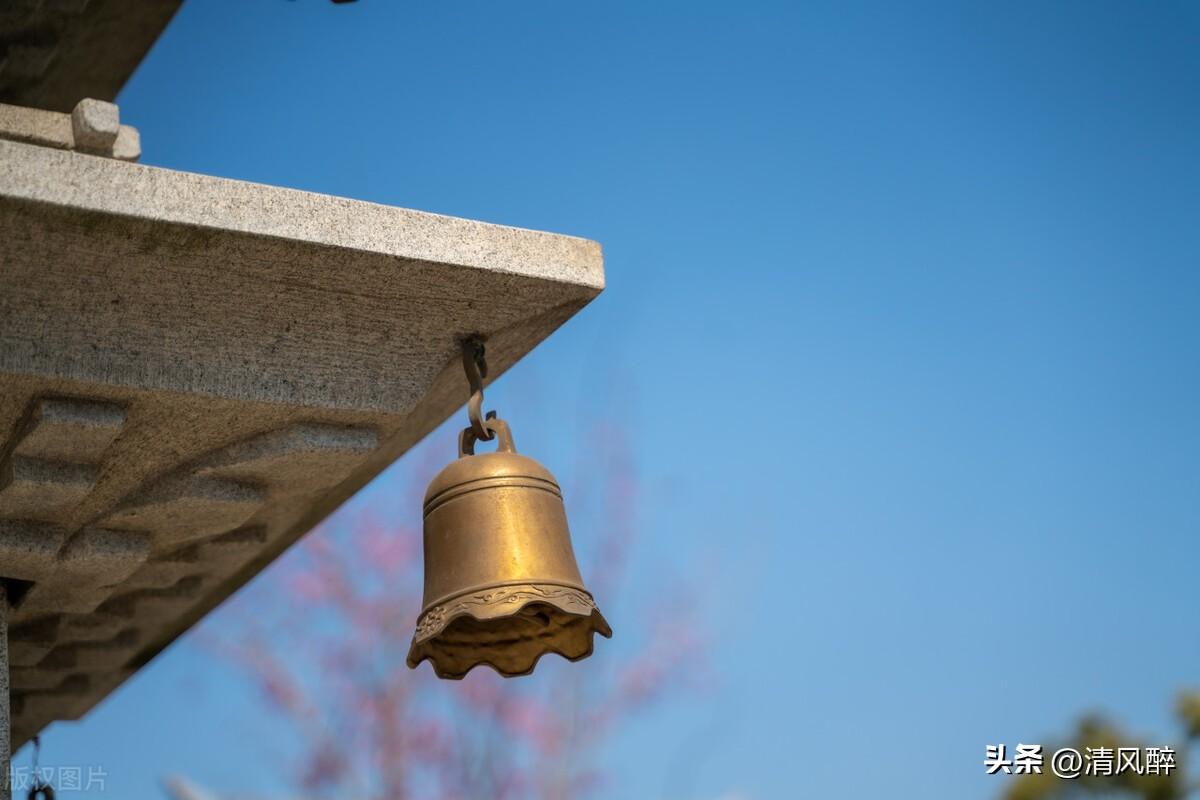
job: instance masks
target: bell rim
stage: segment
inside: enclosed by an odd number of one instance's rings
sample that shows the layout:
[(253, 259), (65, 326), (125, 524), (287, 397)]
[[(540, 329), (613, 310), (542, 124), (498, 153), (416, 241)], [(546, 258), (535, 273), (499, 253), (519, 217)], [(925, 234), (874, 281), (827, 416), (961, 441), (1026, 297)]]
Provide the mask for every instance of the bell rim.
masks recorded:
[[(517, 671), (506, 670), (487, 657), (481, 657), (459, 672), (444, 670), (440, 667), (433, 649), (434, 641), (455, 620), (465, 616), (471, 616), (480, 621), (485, 621), (468, 612), (460, 613), (446, 620), (441, 629), (418, 642), (415, 635), (406, 659), (406, 665), (415, 670), (423, 661), (429, 661), (436, 677), (447, 680), (463, 680), (475, 667), (487, 666), (503, 678), (521, 677), (532, 674), (543, 657), (551, 653), (556, 654), (569, 662), (577, 662), (594, 654), (596, 633), (608, 639), (612, 638), (612, 628), (593, 601), (590, 613), (580, 614), (554, 606), (564, 613), (589, 622), (589, 628), (586, 632), (587, 647), (573, 656), (560, 648), (548, 644), (532, 658), (527, 668)], [(485, 619), (501, 619), (516, 615), (525, 606), (546, 600), (531, 599), (523, 603), (515, 610), (508, 614), (494, 616)]]
[(533, 657), (528, 668), (521, 671), (506, 671), (487, 658), (482, 658), (474, 662), (462, 673), (444, 671), (440, 669), (434, 655), (428, 652), (421, 653), (419, 658), (414, 659), (417, 650), (425, 650), (429, 640), (411, 645), (406, 662), (410, 668), (415, 669), (424, 661), (429, 661), (436, 677), (445, 680), (462, 680), (476, 668), (485, 666), (490, 668), (503, 678), (521, 677), (533, 674), (543, 657), (550, 654), (555, 654), (572, 663), (580, 661), (593, 655), (595, 651), (595, 635), (598, 633), (608, 639), (612, 638), (611, 628), (597, 608), (588, 616), (592, 621), (592, 628), (588, 633), (586, 650), (577, 655), (572, 656), (553, 646), (547, 646), (544, 650)]
[[(456, 593), (449, 603), (434, 605), (420, 617), (405, 663), (414, 670), (422, 661), (429, 660), (436, 676), (442, 679), (463, 679), (475, 666), (487, 665), (503, 677), (517, 677), (531, 674), (545, 653), (554, 652), (569, 661), (577, 661), (594, 653), (594, 634), (599, 633), (606, 638), (612, 638), (612, 630), (589, 592), (583, 589), (557, 582), (527, 583), (488, 586), (484, 592), (476, 592), (475, 601), (454, 605), (453, 601), (470, 593)], [(572, 654), (549, 642), (545, 642), (541, 651), (519, 670), (507, 670), (483, 653), (460, 672), (442, 668), (438, 660), (437, 639), (457, 620), (467, 616), (483, 623), (515, 617), (526, 607), (536, 603), (548, 605), (563, 614), (586, 622), (586, 647)], [(444, 608), (440, 615), (430, 619), (430, 614)], [(426, 633), (420, 629), (427, 625), (431, 626)]]

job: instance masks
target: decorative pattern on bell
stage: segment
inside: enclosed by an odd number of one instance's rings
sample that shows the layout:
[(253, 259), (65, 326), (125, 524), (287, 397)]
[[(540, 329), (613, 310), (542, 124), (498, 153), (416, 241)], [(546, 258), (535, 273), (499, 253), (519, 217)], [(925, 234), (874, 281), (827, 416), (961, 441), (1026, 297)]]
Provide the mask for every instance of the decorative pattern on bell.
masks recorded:
[[(482, 421), (477, 414), (482, 402), (481, 382), (468, 364), (467, 371), (474, 391), (471, 406), (472, 425), (460, 434), (459, 458), (435, 477), (426, 492), (424, 508), (425, 585), (423, 606), (407, 661), (411, 668), (428, 658), (439, 678), (461, 679), (472, 667), (485, 663), (507, 678), (531, 673), (542, 655), (552, 651), (574, 662), (592, 654), (594, 633), (611, 638), (612, 631), (584, 586), (574, 557), (560, 488), (551, 473), (534, 460), (517, 453), (507, 424), (491, 415)], [(474, 448), (477, 440), (498, 438), (497, 451), (475, 455)], [(472, 364), (482, 352), (473, 353)]]

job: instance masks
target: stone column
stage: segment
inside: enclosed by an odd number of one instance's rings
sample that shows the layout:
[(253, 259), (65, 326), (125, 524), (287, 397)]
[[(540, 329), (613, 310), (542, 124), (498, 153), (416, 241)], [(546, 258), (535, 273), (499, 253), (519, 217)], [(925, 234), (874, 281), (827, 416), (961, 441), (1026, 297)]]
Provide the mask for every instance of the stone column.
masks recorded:
[(8, 606), (5, 583), (0, 579), (0, 800), (11, 800), (10, 739), (10, 694), (7, 640), (7, 626)]

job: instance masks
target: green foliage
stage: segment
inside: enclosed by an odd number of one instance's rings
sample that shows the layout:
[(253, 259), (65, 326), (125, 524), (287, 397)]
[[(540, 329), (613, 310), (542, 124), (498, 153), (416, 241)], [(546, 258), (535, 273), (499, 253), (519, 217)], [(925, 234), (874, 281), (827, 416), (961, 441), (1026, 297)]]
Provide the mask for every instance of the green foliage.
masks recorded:
[(1181, 692), (1176, 705), (1177, 714), (1184, 726), (1187, 738), (1192, 739), (1200, 738), (1200, 691)]
[[(1184, 759), (1186, 743), (1167, 743), (1175, 752), (1176, 768), (1167, 775), (1141, 775), (1128, 770), (1116, 775), (1082, 775), (1076, 780), (1059, 779), (1050, 769), (1050, 757), (1059, 748), (1070, 747), (1087, 754), (1087, 748), (1110, 748), (1115, 752), (1122, 748), (1145, 748), (1148, 743), (1140, 741), (1101, 717), (1089, 716), (1079, 722), (1075, 731), (1065, 740), (1045, 746), (1046, 764), (1043, 774), (1015, 776), (1002, 795), (1004, 800), (1065, 800), (1090, 795), (1101, 797), (1125, 797), (1138, 800), (1183, 800), (1187, 795), (1189, 787)], [(1177, 700), (1176, 710), (1188, 741), (1200, 737), (1200, 692), (1184, 692)]]

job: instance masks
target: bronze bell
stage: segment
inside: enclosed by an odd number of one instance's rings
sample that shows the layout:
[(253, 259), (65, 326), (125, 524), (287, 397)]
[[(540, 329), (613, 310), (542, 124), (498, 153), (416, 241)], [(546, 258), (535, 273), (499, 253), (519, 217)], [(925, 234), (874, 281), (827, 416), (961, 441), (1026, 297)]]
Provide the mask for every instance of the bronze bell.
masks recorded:
[[(552, 474), (537, 462), (517, 453), (507, 424), (490, 413), (486, 421), (477, 418), (483, 395), (478, 387), (472, 400), (472, 424), (459, 435), (459, 458), (440, 472), (430, 484), (424, 499), (424, 556), (425, 578), (423, 608), (406, 662), (411, 668), (428, 658), (439, 678), (461, 679), (474, 666), (486, 663), (507, 678), (531, 673), (541, 655), (553, 651), (574, 662), (592, 654), (594, 632), (611, 638), (611, 629), (584, 586), (572, 549), (561, 491)], [(475, 444), (480, 438), (497, 438), (497, 451), (475, 455)], [(474, 389), (477, 378), (467, 366)], [(476, 427), (491, 435), (480, 436)]]

